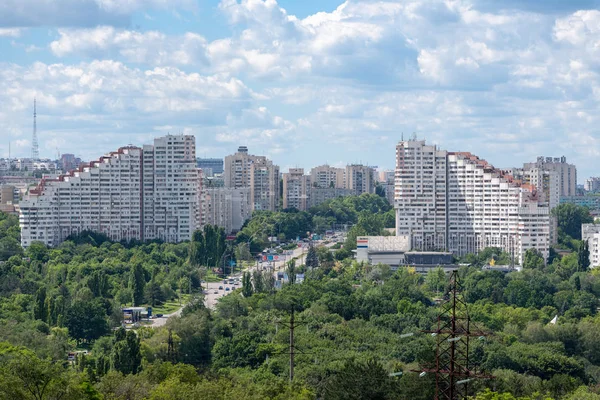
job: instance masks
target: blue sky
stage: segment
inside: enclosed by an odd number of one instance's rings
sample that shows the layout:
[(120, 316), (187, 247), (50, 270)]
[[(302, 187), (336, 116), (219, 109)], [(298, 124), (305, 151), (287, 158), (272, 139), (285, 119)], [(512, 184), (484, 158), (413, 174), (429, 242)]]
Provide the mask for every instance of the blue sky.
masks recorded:
[(470, 151), (500, 167), (517, 166), (541, 156), (563, 156), (578, 166), (580, 181), (600, 173), (595, 164), (600, 154), (599, 114), (600, 88), (600, 0), (557, 1), (427, 0), (380, 1), (218, 0), (2, 0), (0, 10), (0, 156), (7, 156), (10, 141), (14, 157), (30, 154), (33, 96), (37, 97), (40, 155), (50, 157), (60, 153), (74, 153), (89, 160), (128, 143), (140, 145), (168, 132), (196, 134), (198, 156), (221, 157), (231, 153), (240, 145), (247, 145), (252, 153), (268, 155), (284, 169), (296, 166), (308, 168), (327, 162), (338, 166), (357, 161), (391, 169), (394, 165), (394, 146), (401, 137), (413, 134), (452, 151)]

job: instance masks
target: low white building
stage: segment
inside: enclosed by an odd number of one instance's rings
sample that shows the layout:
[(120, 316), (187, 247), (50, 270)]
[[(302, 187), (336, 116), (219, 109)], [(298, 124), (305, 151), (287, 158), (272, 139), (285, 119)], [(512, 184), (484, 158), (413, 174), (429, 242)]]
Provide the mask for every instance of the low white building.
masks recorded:
[(600, 224), (582, 224), (582, 240), (587, 241), (589, 249), (589, 257), (590, 267), (595, 267), (600, 266)]

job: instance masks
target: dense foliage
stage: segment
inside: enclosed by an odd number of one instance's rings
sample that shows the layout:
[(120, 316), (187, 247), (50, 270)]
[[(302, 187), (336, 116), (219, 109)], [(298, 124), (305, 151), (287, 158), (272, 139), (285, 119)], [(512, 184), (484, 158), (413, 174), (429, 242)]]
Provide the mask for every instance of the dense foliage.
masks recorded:
[[(219, 301), (215, 310), (205, 309), (199, 289), (205, 265), (226, 254), (222, 232), (212, 227), (195, 234), (192, 243), (120, 245), (92, 235), (73, 238), (52, 250), (36, 242), (23, 253), (4, 254), (0, 268), (0, 399), (433, 399), (435, 380), (431, 374), (419, 377), (420, 366), (433, 361), (435, 338), (420, 331), (433, 329), (449, 277), (439, 268), (423, 276), (406, 267), (394, 272), (386, 265), (369, 266), (353, 261), (345, 254), (322, 247), (312, 247), (304, 265), (287, 263), (287, 274), (304, 273), (304, 282), (289, 282), (276, 291), (272, 275), (255, 271), (244, 273), (241, 287)], [(510, 263), (510, 256), (495, 249), (486, 249), (477, 256), (464, 257), (473, 266), (460, 268), (464, 299), (468, 302), (473, 325), (493, 335), (472, 342), (472, 360), (496, 379), (475, 381), (470, 386), (476, 400), (600, 399), (600, 317), (597, 313), (600, 290), (600, 273), (585, 264), (586, 245), (572, 238), (574, 251), (545, 263), (538, 252), (527, 251), (523, 271), (507, 273), (480, 269), (492, 259), (498, 264)], [(179, 316), (170, 318), (165, 326), (124, 331), (121, 327), (121, 305), (156, 305), (177, 297), (179, 292), (194, 295)], [(254, 235), (272, 234), (260, 228), (261, 224), (296, 226), (297, 232), (281, 230), (286, 237), (311, 228), (316, 214), (294, 212), (257, 214), (240, 235), (236, 255), (246, 257)], [(388, 210), (383, 202), (380, 208), (368, 210), (357, 200), (349, 200), (343, 215), (354, 215), (352, 236), (382, 232)], [(295, 371), (293, 383), (289, 383), (289, 326), (292, 311), (295, 317)], [(0, 215), (0, 244), (7, 238), (19, 239), (15, 218)], [(67, 362), (67, 352), (86, 349), (89, 353), (77, 355), (75, 362)], [(389, 373), (403, 371), (401, 376), (390, 377)]]

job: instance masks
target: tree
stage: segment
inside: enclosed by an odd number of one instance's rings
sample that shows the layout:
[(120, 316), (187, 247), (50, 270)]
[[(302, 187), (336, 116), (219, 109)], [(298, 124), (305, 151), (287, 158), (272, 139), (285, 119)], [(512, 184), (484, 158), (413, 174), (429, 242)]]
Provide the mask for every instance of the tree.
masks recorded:
[(243, 275), (242, 280), (242, 295), (246, 298), (247, 298), (251, 297), (253, 293), (253, 289), (251, 280), (251, 276), (250, 272), (246, 271)]
[(578, 270), (581, 271), (586, 271), (589, 269), (590, 265), (589, 256), (590, 258), (589, 245), (589, 244), (587, 240), (582, 240), (580, 243), (578, 250)]
[(145, 291), (145, 301), (153, 307), (163, 304), (166, 299), (165, 295), (159, 283), (154, 279), (146, 284)]
[(111, 355), (111, 362), (112, 368), (124, 374), (135, 374), (140, 371), (142, 357), (141, 353), (140, 340), (137, 334), (132, 330), (125, 332), (125, 328), (120, 328), (115, 334), (114, 344)]
[(236, 259), (242, 261), (250, 261), (252, 258), (250, 251), (248, 242), (243, 242), (236, 245), (234, 250)]
[(556, 217), (559, 231), (559, 234), (567, 235), (574, 239), (581, 240), (581, 225), (587, 223), (593, 223), (593, 217), (591, 216), (588, 208), (568, 203), (558, 205), (552, 210), (552, 214)]
[(442, 267), (438, 267), (433, 269), (428, 272), (426, 276), (425, 281), (430, 290), (435, 291), (439, 295), (440, 290), (444, 289), (447, 282), (447, 278), (445, 273)]
[(67, 311), (64, 323), (68, 329), (71, 337), (75, 338), (78, 342), (83, 341), (92, 341), (104, 335), (108, 330), (108, 323), (107, 325), (105, 310), (101, 301), (99, 299), (89, 302), (75, 301)]
[(535, 269), (542, 268), (545, 264), (544, 259), (542, 255), (538, 250), (534, 248), (529, 248), (531, 249), (527, 249), (524, 255), (523, 266), (524, 268)]
[(331, 400), (350, 400), (354, 399), (359, 400), (378, 400), (395, 399), (399, 388), (396, 380), (390, 378), (380, 363), (371, 359), (365, 363), (357, 362), (352, 360), (347, 362), (339, 372), (333, 374), (329, 379), (326, 385), (324, 398)]
[(288, 276), (288, 279), (290, 284), (294, 284), (296, 279), (296, 277), (295, 260), (291, 260), (287, 263), (287, 267), (286, 272)]
[(34, 318), (43, 321), (47, 321), (48, 314), (48, 310), (46, 302), (46, 288), (43, 286), (37, 290), (35, 298), (34, 308), (33, 313), (34, 311)]
[(317, 253), (315, 247), (311, 244), (309, 245), (308, 252), (306, 258), (305, 264), (307, 268), (311, 269), (312, 268), (316, 268), (319, 266), (319, 262)]
[(144, 292), (146, 284), (142, 264), (136, 263), (133, 267), (131, 271), (130, 280), (130, 287), (133, 292), (133, 305), (137, 307), (143, 304), (144, 298)]

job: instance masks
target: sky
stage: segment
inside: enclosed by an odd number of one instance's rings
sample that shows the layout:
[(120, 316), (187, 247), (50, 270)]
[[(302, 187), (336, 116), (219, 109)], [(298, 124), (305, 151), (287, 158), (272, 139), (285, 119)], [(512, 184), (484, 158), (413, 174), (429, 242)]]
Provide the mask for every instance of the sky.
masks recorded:
[(600, 0), (403, 0), (391, 1), (351, 0), (1, 0), (0, 5), (0, 157), (8, 157), (10, 141), (12, 157), (28, 157), (31, 153), (33, 98), (37, 98), (37, 123), (41, 157), (55, 158), (58, 153), (73, 153), (88, 161), (127, 144), (142, 145), (164, 134), (195, 134), (198, 157), (223, 157), (245, 144), (252, 154), (266, 154), (285, 170), (290, 167), (309, 168), (326, 163), (339, 166), (354, 162), (393, 169), (396, 142), (413, 136), (451, 151), (469, 151), (501, 168), (517, 166), (541, 156), (565, 157), (578, 168), (578, 182), (600, 174), (596, 161), (600, 154)]

